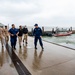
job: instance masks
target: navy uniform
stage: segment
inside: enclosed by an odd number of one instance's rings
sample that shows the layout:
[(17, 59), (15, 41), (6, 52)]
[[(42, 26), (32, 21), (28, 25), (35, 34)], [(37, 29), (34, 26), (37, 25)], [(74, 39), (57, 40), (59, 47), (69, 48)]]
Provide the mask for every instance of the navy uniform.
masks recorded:
[(42, 50), (43, 48), (44, 50), (43, 45), (41, 37), (42, 35), (42, 31), (40, 27), (38, 27), (38, 24), (33, 25), (35, 26), (34, 31), (33, 29), (33, 34), (35, 37), (34, 41), (35, 49), (37, 49), (37, 41), (39, 40), (40, 45), (42, 48)]
[[(18, 33), (18, 29), (14, 28), (11, 28), (9, 31), (10, 35), (10, 39), (12, 48), (17, 49), (15, 48), (17, 40), (17, 35), (16, 34)], [(12, 33), (13, 36), (11, 36)]]

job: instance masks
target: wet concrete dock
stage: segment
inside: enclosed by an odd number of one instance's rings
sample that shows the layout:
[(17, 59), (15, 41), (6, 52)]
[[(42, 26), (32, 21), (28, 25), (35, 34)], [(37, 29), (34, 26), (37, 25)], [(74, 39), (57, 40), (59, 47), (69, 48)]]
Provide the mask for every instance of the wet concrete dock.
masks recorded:
[[(14, 52), (16, 55), (15, 58), (13, 58), (14, 60), (16, 57), (16, 62), (17, 60), (16, 56), (17, 57), (18, 57), (19, 62), (20, 60), (19, 66), (20, 64), (24, 65), (22, 67), (24, 66), (29, 72), (27, 75), (31, 75), (29, 74), (34, 75), (75, 75), (75, 51), (64, 47), (59, 46), (43, 41), (44, 45), (44, 51), (42, 51), (38, 43), (38, 48), (36, 51), (34, 48), (34, 39), (32, 37), (28, 37), (28, 44), (26, 47), (25, 43), (20, 50), (19, 46), (17, 42), (17, 50), (14, 51)], [(6, 48), (7, 47), (2, 48), (1, 46), (0, 49), (0, 75), (23, 75), (21, 74), (23, 73), (19, 74), (19, 73), (16, 67), (14, 66), (16, 66), (13, 62), (12, 58), (11, 59), (11, 55), (14, 56), (12, 53), (10, 56), (9, 52), (10, 53)], [(26, 70), (22, 69), (24, 70), (20, 72), (22, 72)], [(10, 48), (10, 43), (8, 43), (9, 45)], [(25, 75), (27, 74), (23, 74)]]
[(2, 48), (0, 43), (0, 75), (18, 75), (18, 74), (13, 63), (12, 62), (10, 57), (5, 47)]

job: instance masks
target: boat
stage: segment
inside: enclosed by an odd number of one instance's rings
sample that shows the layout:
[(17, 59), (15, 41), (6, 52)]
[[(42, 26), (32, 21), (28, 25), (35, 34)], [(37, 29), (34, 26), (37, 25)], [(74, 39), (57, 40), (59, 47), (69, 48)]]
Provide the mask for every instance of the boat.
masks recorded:
[(64, 36), (68, 36), (72, 34), (72, 31), (64, 33), (60, 33), (54, 34), (55, 37)]

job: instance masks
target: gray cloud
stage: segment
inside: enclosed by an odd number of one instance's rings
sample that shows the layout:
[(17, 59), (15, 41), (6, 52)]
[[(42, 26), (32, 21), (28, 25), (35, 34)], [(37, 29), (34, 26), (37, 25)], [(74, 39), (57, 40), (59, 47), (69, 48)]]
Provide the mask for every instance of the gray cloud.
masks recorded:
[(75, 1), (74, 0), (70, 1), (72, 0), (65, 0), (67, 1), (63, 0), (0, 0), (0, 19), (1, 23), (7, 24), (10, 23), (8, 24), (15, 23), (17, 25), (21, 24), (25, 25), (23, 24), (32, 25), (35, 23), (39, 23), (41, 25), (46, 26), (50, 26), (55, 25), (55, 26), (59, 25), (57, 26), (66, 25), (66, 26), (70, 25), (74, 26), (75, 22), (74, 23), (75, 19), (75, 9), (74, 11), (75, 7), (75, 3), (74, 5)]

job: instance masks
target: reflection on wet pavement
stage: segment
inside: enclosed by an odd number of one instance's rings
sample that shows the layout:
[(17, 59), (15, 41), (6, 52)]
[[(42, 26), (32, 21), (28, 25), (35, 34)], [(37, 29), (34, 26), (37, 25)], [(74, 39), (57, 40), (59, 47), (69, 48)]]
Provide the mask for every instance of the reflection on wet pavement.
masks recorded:
[(27, 46), (23, 46), (23, 55), (24, 59), (26, 59), (28, 55), (27, 52)]
[(0, 54), (0, 67), (2, 67), (4, 62), (4, 47), (2, 47)]
[(44, 51), (42, 51), (40, 45), (37, 46), (38, 49), (36, 50), (34, 50), (33, 38), (29, 37), (28, 43), (29, 42), (27, 46), (25, 45), (21, 46), (23, 47), (21, 48), (20, 49), (17, 42), (17, 47), (16, 45), (17, 50), (12, 50), (9, 44), (6, 44), (6, 48), (4, 47), (5, 48), (0, 47), (1, 48), (0, 51), (0, 75), (75, 75), (75, 70), (74, 72), (75, 66), (75, 51), (70, 49), (59, 46), (56, 45), (51, 43), (45, 42), (43, 40), (44, 46)]
[[(30, 73), (23, 64), (17, 56), (14, 51), (15, 50), (11, 50), (13, 49), (7, 44), (6, 43), (6, 48), (11, 58), (14, 65), (16, 69), (19, 74), (20, 75), (32, 75)], [(22, 54), (21, 50), (22, 52), (21, 48), (19, 51), (19, 55), (20, 53)], [(21, 56), (22, 55), (20, 55), (20, 56)]]
[[(12, 63), (13, 67), (11, 65), (12, 60), (11, 62), (11, 60), (9, 55), (5, 47), (0, 47), (0, 75), (18, 75), (18, 74), (13, 64), (14, 63)], [(1, 46), (1, 45), (0, 44), (0, 46)]]
[(33, 69), (36, 70), (40, 68), (40, 64), (43, 52), (41, 49), (41, 51), (38, 56), (37, 50), (34, 50), (34, 56), (33, 65)]

